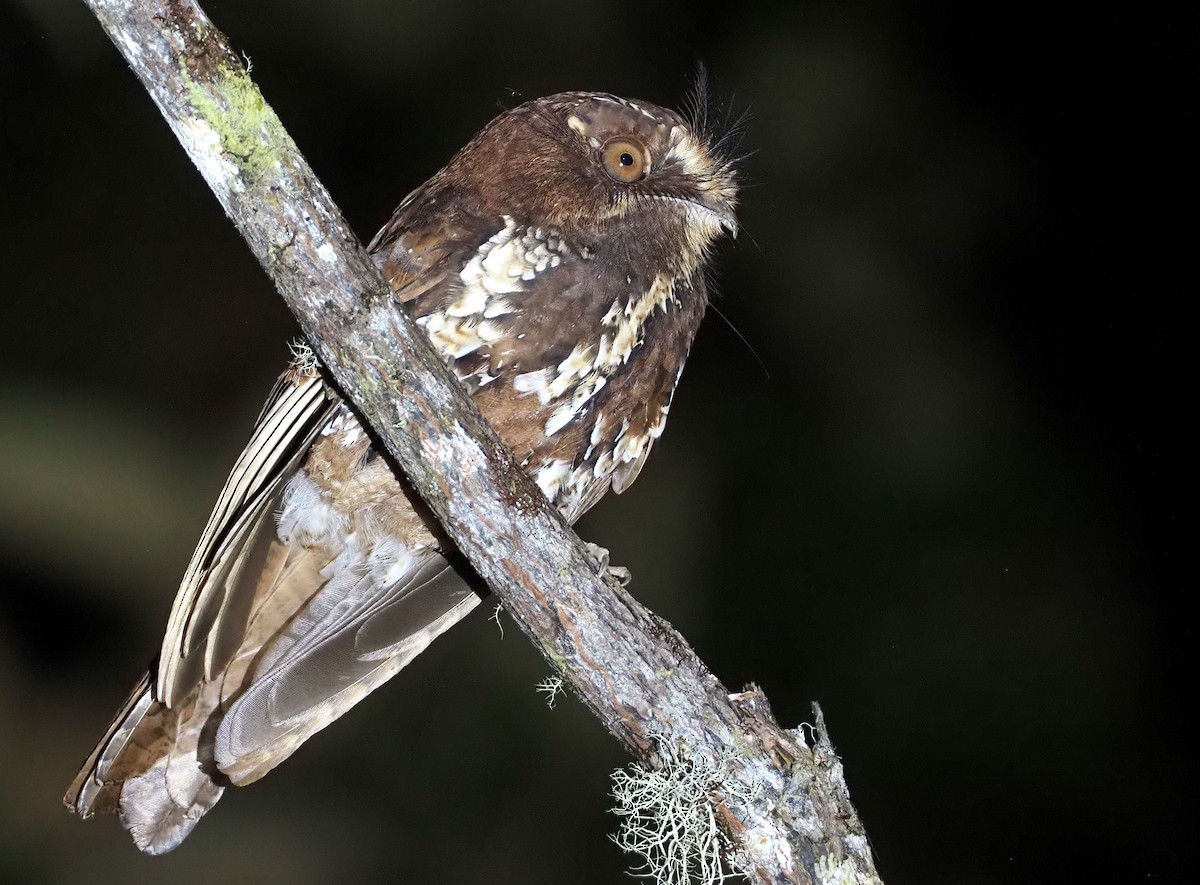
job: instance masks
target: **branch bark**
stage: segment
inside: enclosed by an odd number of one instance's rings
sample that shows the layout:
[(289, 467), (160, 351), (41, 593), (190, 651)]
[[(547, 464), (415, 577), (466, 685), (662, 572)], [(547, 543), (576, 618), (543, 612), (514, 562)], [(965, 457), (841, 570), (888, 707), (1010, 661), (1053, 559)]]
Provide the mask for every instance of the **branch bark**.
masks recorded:
[(866, 836), (851, 805), (840, 767), (814, 705), (818, 721), (811, 738), (777, 725), (761, 692), (754, 688), (733, 696), (708, 670), (676, 631), (599, 573), (592, 556), (521, 469), (419, 331), (393, 301), (389, 287), (251, 79), (244, 63), (196, 4), (187, 0), (85, 0), (140, 80), (295, 315), (338, 388), (354, 406), (521, 628), (609, 731), (637, 757), (657, 766), (682, 754), (720, 768), (725, 775), (710, 799), (732, 844), (728, 861), (747, 878), (760, 883), (878, 883)]

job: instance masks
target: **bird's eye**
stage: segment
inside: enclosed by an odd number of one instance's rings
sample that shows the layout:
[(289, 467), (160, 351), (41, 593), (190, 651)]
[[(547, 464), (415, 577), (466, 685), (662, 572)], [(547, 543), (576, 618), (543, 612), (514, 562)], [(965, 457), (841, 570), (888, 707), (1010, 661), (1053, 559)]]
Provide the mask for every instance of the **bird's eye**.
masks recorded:
[(619, 137), (607, 141), (602, 150), (602, 159), (605, 171), (610, 177), (619, 182), (629, 184), (644, 178), (650, 169), (651, 162), (649, 153), (642, 144), (629, 138)]

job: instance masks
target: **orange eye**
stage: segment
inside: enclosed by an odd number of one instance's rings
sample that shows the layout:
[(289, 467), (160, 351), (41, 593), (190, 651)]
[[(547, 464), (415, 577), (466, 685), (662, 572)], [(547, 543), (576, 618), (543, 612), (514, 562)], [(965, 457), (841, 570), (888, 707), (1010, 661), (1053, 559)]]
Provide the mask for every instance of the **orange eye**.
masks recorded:
[(645, 177), (650, 168), (650, 155), (641, 143), (628, 138), (618, 137), (607, 142), (602, 149), (603, 164), (607, 174), (616, 181), (627, 184), (635, 182)]

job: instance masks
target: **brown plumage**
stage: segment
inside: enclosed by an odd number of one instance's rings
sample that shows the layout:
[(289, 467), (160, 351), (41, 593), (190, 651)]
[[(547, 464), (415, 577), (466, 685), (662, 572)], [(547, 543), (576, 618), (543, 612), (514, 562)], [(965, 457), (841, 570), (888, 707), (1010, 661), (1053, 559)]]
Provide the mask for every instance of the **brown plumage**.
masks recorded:
[[(633, 481), (659, 433), (707, 300), (703, 275), (709, 250), (724, 228), (733, 232), (736, 186), (731, 166), (706, 133), (669, 110), (604, 94), (566, 93), (526, 103), (496, 118), (429, 181), (408, 196), (369, 247), (398, 296), (472, 391), (480, 407), (537, 483), (568, 520), (574, 521), (611, 487), (619, 493)], [(155, 854), (174, 849), (227, 786), (254, 782), (401, 668), (475, 606), (480, 598), (454, 566), (438, 527), (394, 476), (352, 414), (312, 369), (297, 363), (279, 381), (216, 505), (177, 595), (157, 664), (136, 687), (64, 798), (82, 816), (116, 809), (140, 849)]]

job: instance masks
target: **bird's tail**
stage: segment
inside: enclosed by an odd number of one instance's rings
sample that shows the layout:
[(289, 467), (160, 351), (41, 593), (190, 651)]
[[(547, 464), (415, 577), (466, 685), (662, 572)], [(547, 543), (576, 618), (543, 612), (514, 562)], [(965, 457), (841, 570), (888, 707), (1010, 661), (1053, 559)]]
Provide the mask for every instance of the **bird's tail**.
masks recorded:
[(211, 691), (202, 690), (171, 709), (154, 699), (149, 673), (139, 681), (64, 796), (65, 806), (86, 819), (96, 813), (118, 812), (123, 826), (130, 832), (139, 849), (149, 854), (160, 854), (174, 849), (188, 834), (200, 818), (216, 803), (223, 791), (220, 776), (203, 770), (198, 759), (213, 757), (199, 750), (200, 742), (213, 740), (204, 730), (204, 724), (220, 699), (214, 685)]

